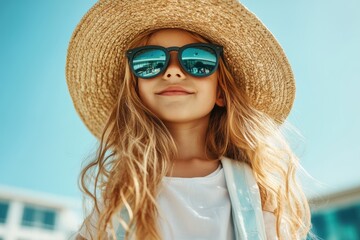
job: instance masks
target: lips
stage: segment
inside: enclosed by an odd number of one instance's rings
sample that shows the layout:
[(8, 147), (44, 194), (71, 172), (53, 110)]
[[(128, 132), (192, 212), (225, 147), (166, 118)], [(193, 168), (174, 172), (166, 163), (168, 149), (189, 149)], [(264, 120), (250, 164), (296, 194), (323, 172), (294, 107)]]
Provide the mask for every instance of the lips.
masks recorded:
[(184, 95), (193, 94), (194, 92), (192, 91), (179, 86), (171, 86), (164, 89), (159, 92), (155, 93), (158, 95), (170, 96), (175, 95)]

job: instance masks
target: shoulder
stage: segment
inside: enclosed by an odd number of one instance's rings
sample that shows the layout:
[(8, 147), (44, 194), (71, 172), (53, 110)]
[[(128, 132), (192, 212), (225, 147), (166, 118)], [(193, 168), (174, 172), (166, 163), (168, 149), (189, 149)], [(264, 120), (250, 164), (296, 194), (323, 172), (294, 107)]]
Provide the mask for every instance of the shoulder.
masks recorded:
[[(225, 174), (230, 175), (235, 177), (231, 180), (238, 180), (235, 175), (243, 175), (246, 179), (242, 178), (242, 179), (247, 181), (247, 183), (251, 185), (260, 191), (257, 180), (256, 181), (255, 175), (252, 168), (251, 167), (248, 163), (241, 161), (234, 160), (230, 158), (224, 157), (222, 157), (221, 161), (224, 168), (224, 170)], [(276, 203), (275, 199), (268, 197), (266, 199), (262, 199), (264, 200), (263, 204), (262, 209), (267, 212), (274, 213), (276, 209)]]
[[(84, 214), (88, 216), (84, 219), (84, 220), (79, 230), (78, 229), (78, 234), (76, 240), (80, 239), (95, 239), (98, 233), (97, 228), (100, 216), (100, 212), (102, 212), (104, 208), (104, 206), (103, 202), (100, 198), (97, 202), (99, 211), (96, 210), (93, 206), (88, 209), (86, 208), (89, 211)], [(109, 229), (106, 229), (106, 234), (109, 235)]]
[(252, 171), (251, 167), (246, 163), (245, 162), (236, 160), (226, 157), (223, 156), (221, 159), (221, 162), (223, 166), (228, 167), (235, 169), (246, 169), (244, 170), (253, 172)]
[(246, 180), (248, 184), (252, 184), (256, 183), (256, 182), (252, 169), (249, 164), (245, 163), (246, 162), (236, 160), (226, 157), (222, 157), (221, 160), (222, 165), (224, 169), (225, 174), (228, 178), (230, 177), (235, 179), (232, 180)]
[(263, 215), (265, 227), (266, 236), (268, 240), (277, 240), (276, 225), (276, 217), (273, 212), (263, 211)]
[(86, 238), (84, 238), (80, 233), (78, 234), (77, 234), (73, 240), (86, 240)]

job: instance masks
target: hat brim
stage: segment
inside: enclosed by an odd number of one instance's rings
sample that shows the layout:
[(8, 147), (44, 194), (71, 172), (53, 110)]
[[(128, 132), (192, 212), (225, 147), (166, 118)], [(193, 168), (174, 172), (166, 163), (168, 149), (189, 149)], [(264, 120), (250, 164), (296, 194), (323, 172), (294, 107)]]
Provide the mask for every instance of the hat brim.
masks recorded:
[(295, 97), (295, 81), (290, 65), (283, 50), (275, 38), (257, 17), (236, 0), (199, 0), (195, 1), (185, 0), (178, 1), (162, 0), (143, 1), (139, 0), (126, 1), (112, 0), (104, 0), (95, 4), (82, 19), (76, 28), (69, 43), (66, 67), (66, 76), (68, 87), (76, 109), (84, 123), (95, 136), (99, 138), (118, 95), (120, 81), (124, 75), (122, 63), (127, 47), (132, 40), (140, 33), (156, 29), (171, 28), (179, 28), (198, 33), (211, 41), (224, 47), (224, 56), (230, 71), (249, 97), (253, 106), (257, 109), (266, 113), (280, 124), (288, 116)]

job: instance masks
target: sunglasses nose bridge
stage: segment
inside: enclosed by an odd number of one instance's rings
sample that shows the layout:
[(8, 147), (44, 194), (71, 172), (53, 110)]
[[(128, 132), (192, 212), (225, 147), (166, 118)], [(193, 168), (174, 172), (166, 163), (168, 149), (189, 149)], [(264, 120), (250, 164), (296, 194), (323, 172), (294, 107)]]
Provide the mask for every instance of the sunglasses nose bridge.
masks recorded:
[(179, 79), (183, 79), (185, 76), (185, 74), (178, 59), (178, 47), (175, 47), (171, 49), (168, 48), (169, 58), (168, 63), (163, 75), (164, 79), (168, 79), (169, 80), (173, 78)]
[(172, 51), (170, 52), (169, 53), (169, 62), (168, 66), (171, 66), (169, 65), (176, 63), (174, 64), (179, 64), (180, 67), (180, 64), (178, 60), (178, 52), (176, 51)]

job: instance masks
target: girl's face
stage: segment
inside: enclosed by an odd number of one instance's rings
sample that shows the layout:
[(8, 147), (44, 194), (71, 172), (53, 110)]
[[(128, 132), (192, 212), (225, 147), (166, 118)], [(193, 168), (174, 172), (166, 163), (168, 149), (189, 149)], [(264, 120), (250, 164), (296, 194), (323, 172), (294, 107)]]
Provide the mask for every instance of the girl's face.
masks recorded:
[[(177, 51), (170, 51), (171, 56), (169, 64), (164, 73), (149, 79), (138, 78), (138, 87), (139, 95), (143, 103), (166, 124), (169, 123), (188, 123), (206, 120), (207, 121), (215, 104), (223, 106), (222, 100), (219, 96), (217, 88), (218, 84), (218, 70), (209, 76), (201, 78), (194, 77), (188, 74), (182, 69), (177, 57)], [(187, 44), (199, 42), (190, 34), (186, 31), (178, 29), (164, 29), (156, 32), (149, 38), (148, 45), (157, 45), (165, 47), (170, 47), (175, 46), (180, 47)]]

